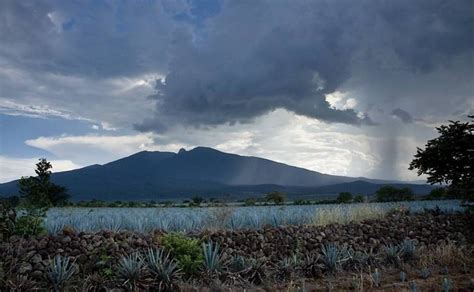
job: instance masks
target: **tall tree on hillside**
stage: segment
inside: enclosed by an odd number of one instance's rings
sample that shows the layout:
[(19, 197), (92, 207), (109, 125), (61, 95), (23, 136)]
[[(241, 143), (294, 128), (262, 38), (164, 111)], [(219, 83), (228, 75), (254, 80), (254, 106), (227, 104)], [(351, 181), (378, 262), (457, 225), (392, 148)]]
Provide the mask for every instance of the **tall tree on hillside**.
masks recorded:
[[(427, 142), (425, 149), (418, 148), (415, 157), (409, 167), (410, 170), (417, 169), (418, 175), (426, 174), (428, 183), (434, 184), (441, 183), (449, 184), (448, 191), (451, 195), (463, 198), (470, 201), (474, 200), (474, 122), (449, 121), (449, 125), (443, 125), (436, 128), (440, 136)], [(469, 117), (474, 120), (474, 115)]]
[(28, 206), (39, 208), (46, 208), (63, 204), (69, 199), (66, 188), (55, 184), (50, 181), (50, 179), (52, 164), (42, 157), (36, 165), (35, 172), (37, 176), (26, 177), (22, 177), (19, 182), (20, 193), (25, 199)]

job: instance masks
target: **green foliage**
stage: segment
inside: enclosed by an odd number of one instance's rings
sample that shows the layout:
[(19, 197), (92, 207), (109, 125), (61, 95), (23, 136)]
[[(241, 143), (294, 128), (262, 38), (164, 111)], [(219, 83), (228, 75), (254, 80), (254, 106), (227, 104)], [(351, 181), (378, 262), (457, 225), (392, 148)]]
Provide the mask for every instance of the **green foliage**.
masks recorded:
[(427, 199), (432, 200), (439, 200), (448, 198), (447, 189), (445, 188), (439, 187), (441, 188), (436, 188), (434, 189), (428, 194)]
[(350, 203), (352, 201), (353, 197), (353, 195), (349, 192), (340, 192), (336, 200), (337, 200), (338, 203)]
[(24, 216), (18, 217), (15, 223), (15, 234), (23, 236), (28, 235), (33, 235), (46, 234), (46, 230), (43, 226), (43, 219), (42, 217), (27, 215), (28, 216)]
[(245, 198), (244, 205), (245, 206), (254, 206), (256, 203), (256, 199), (252, 198), (247, 198), (246, 200)]
[(286, 195), (283, 193), (276, 191), (274, 191), (269, 193), (265, 196), (265, 200), (268, 202), (272, 202), (277, 205), (283, 204), (286, 200)]
[(199, 196), (195, 196), (191, 198), (191, 205), (194, 206), (200, 206), (204, 201), (205, 200), (201, 197)]
[(203, 263), (203, 256), (199, 240), (190, 238), (180, 233), (170, 233), (163, 236), (162, 243), (164, 247), (178, 262), (179, 267), (186, 275), (190, 276), (196, 274), (199, 269)]
[(42, 158), (36, 165), (36, 177), (22, 177), (19, 181), (18, 185), (20, 189), (20, 194), (26, 199), (25, 207), (30, 210), (46, 209), (52, 206), (60, 206), (65, 204), (69, 197), (65, 188), (57, 185), (51, 182), (50, 179), (52, 165), (46, 159)]
[(376, 199), (378, 202), (382, 202), (401, 201), (413, 200), (414, 196), (413, 191), (409, 188), (398, 188), (391, 186), (382, 186), (376, 193)]
[(364, 196), (359, 194), (360, 195), (356, 195), (354, 198), (354, 202), (361, 203), (365, 201), (365, 197)]
[(450, 125), (442, 125), (436, 129), (440, 136), (427, 142), (424, 149), (418, 148), (413, 160), (408, 167), (411, 170), (417, 169), (417, 175), (428, 175), (427, 182), (432, 184), (441, 183), (445, 183), (450, 185), (448, 189), (450, 193), (470, 201), (474, 201), (474, 153), (473, 149), (474, 141), (474, 122), (469, 122), (463, 123), (459, 121), (450, 121)]

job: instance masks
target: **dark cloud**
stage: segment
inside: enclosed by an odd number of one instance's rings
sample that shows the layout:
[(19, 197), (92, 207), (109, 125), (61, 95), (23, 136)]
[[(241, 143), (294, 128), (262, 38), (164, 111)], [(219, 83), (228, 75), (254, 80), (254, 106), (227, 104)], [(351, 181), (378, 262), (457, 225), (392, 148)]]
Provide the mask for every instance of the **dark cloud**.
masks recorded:
[(413, 118), (410, 113), (409, 113), (406, 111), (399, 108), (397, 108), (393, 110), (391, 114), (399, 119), (403, 122), (407, 124), (413, 123)]
[(100, 78), (140, 75), (152, 72), (165, 72), (167, 63), (165, 55), (172, 35), (176, 26), (181, 26), (185, 23), (175, 21), (174, 16), (186, 10), (186, 6), (172, 5), (162, 1), (145, 3), (104, 1), (79, 2), (71, 1), (17, 1), (7, 0), (0, 3), (0, 56), (7, 59), (19, 68), (56, 73), (54, 74), (93, 76)]
[[(400, 71), (420, 77), (443, 67), (448, 67), (448, 74), (453, 59), (464, 54), (472, 57), (474, 22), (473, 18), (472, 1), (293, 1), (227, 1), (221, 9), (220, 13), (206, 22), (205, 33), (184, 30), (174, 36), (170, 51), (170, 61), (166, 81), (158, 83), (156, 98), (156, 116), (138, 125), (136, 129), (161, 131), (168, 125), (177, 123), (198, 126), (251, 121), (258, 116), (278, 108), (283, 108), (298, 114), (326, 121), (353, 124), (372, 123), (369, 117), (352, 109), (335, 109), (326, 101), (325, 96), (341, 88), (365, 66), (376, 67), (365, 81), (368, 87), (378, 82), (381, 72)], [(405, 121), (410, 121), (405, 114), (395, 111)]]
[[(284, 0), (234, 1), (172, 1), (168, 0), (137, 2), (92, 1), (87, 3), (67, 1), (20, 1), (6, 0), (0, 2), (0, 64), (32, 73), (105, 80), (124, 76), (133, 78), (150, 73), (160, 73), (167, 79), (157, 83), (157, 94), (152, 97), (156, 102), (155, 114), (142, 122), (131, 118), (139, 131), (163, 131), (175, 124), (197, 127), (251, 122), (257, 117), (279, 108), (319, 120), (357, 125), (374, 124), (374, 113), (369, 109), (385, 104), (389, 112), (394, 108), (408, 108), (414, 116), (422, 118), (418, 111), (422, 108), (430, 109), (432, 117), (449, 107), (454, 111), (470, 106), (465, 100), (472, 99), (474, 66), (474, 2), (470, 0), (444, 0), (356, 1), (342, 0), (290, 1)], [(339, 90), (355, 94), (356, 108), (334, 108), (324, 97)], [(53, 92), (40, 94), (50, 101), (64, 95)], [(12, 94), (3, 89), (0, 95), (11, 98)], [(403, 100), (412, 95), (419, 103)], [(118, 98), (113, 94), (104, 94), (104, 99)], [(113, 111), (119, 109), (103, 108), (98, 111)]]

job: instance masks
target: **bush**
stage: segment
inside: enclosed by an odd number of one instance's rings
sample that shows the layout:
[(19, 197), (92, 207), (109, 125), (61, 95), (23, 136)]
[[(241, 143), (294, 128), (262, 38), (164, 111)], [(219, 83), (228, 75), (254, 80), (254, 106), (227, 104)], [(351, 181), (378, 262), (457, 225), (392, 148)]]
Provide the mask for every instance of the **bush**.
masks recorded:
[(15, 224), (15, 229), (14, 233), (18, 235), (23, 235), (21, 236), (30, 235), (34, 235), (45, 234), (46, 232), (45, 228), (43, 226), (43, 219), (42, 217), (28, 215), (28, 216), (17, 217)]
[(356, 195), (354, 198), (354, 202), (361, 203), (365, 201), (365, 199), (363, 195)]
[(283, 204), (286, 200), (286, 198), (285, 194), (277, 191), (276, 191), (268, 193), (265, 197), (265, 200), (268, 202), (272, 202), (277, 205)]
[(350, 203), (352, 201), (353, 197), (351, 193), (349, 192), (340, 192), (336, 200), (337, 200), (338, 203)]
[(177, 261), (180, 269), (188, 276), (196, 274), (203, 263), (203, 257), (201, 247), (201, 242), (197, 239), (193, 239), (188, 237), (183, 234), (179, 233), (170, 233), (163, 236), (162, 241), (163, 246)]
[(378, 202), (382, 202), (401, 201), (413, 200), (414, 195), (411, 189), (409, 188), (398, 188), (391, 186), (382, 186), (376, 193), (376, 198)]

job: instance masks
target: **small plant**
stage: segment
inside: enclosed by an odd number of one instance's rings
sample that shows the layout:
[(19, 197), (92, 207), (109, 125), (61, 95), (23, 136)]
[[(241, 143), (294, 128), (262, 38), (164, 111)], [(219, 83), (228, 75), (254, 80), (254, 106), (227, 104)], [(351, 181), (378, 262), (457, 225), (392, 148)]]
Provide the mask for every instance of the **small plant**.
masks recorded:
[(371, 278), (373, 283), (375, 287), (379, 287), (381, 282), (381, 274), (377, 268), (376, 268), (374, 272), (374, 273), (371, 274)]
[(205, 270), (211, 273), (215, 273), (221, 270), (221, 256), (219, 252), (219, 246), (218, 244), (214, 244), (210, 242), (206, 244), (204, 242), (202, 245), (202, 249), (204, 257), (204, 266)]
[(229, 269), (233, 272), (238, 272), (243, 271), (246, 267), (246, 263), (245, 258), (239, 255), (234, 255), (230, 260), (229, 265)]
[(278, 267), (278, 276), (282, 279), (288, 278), (293, 279), (295, 276), (296, 272), (297, 272), (300, 261), (296, 253), (289, 257), (286, 257), (279, 262)]
[(415, 258), (416, 254), (416, 249), (415, 244), (413, 240), (405, 239), (400, 245), (399, 249), (401, 254), (402, 258), (407, 261), (412, 260)]
[(47, 269), (47, 276), (49, 281), (53, 287), (53, 291), (60, 291), (65, 288), (68, 283), (76, 271), (76, 267), (74, 266), (74, 262), (70, 262), (70, 257), (64, 257), (57, 255), (51, 260)]
[(306, 255), (301, 264), (302, 271), (304, 272), (306, 276), (315, 278), (316, 277), (321, 275), (323, 267), (324, 267), (322, 263), (320, 262), (321, 258), (319, 254), (308, 254), (310, 255)]
[(339, 268), (341, 264), (349, 259), (346, 248), (341, 249), (334, 244), (333, 243), (329, 243), (329, 244), (323, 246), (322, 251), (321, 249), (322, 255), (322, 260), (326, 268), (329, 272), (334, 272)]
[(400, 272), (400, 277), (399, 277), (401, 282), (405, 282), (406, 280), (406, 273), (403, 271)]
[(424, 279), (427, 279), (431, 274), (431, 270), (427, 267), (423, 267), (420, 271), (420, 277)]
[(8, 291), (29, 291), (33, 290), (38, 289), (38, 286), (36, 282), (27, 276), (26, 276), (17, 275), (7, 281), (7, 286), (11, 289)]
[(393, 264), (398, 264), (400, 259), (400, 250), (399, 246), (394, 246), (396, 245), (388, 244), (390, 245), (385, 245), (384, 249), (384, 253), (383, 253), (385, 261), (388, 263)]
[(446, 277), (444, 277), (442, 281), (442, 290), (443, 292), (447, 292), (451, 291), (451, 290), (453, 287), (452, 283), (450, 279)]
[(122, 284), (130, 288), (128, 289), (134, 290), (141, 281), (143, 276), (144, 268), (144, 263), (141, 257), (137, 252), (128, 256), (120, 258), (119, 264), (117, 268), (117, 274), (120, 279), (124, 281)]
[(248, 267), (239, 273), (251, 283), (257, 285), (262, 284), (266, 278), (267, 276), (267, 268), (264, 261), (260, 259), (250, 258), (249, 259), (245, 259), (245, 265)]
[(444, 275), (450, 274), (449, 273), (449, 268), (447, 266), (443, 266), (445, 267), (441, 268), (440, 273)]
[(160, 290), (163, 289), (170, 290), (173, 286), (174, 282), (179, 278), (179, 273), (180, 271), (176, 262), (169, 257), (169, 254), (165, 254), (164, 250), (158, 249), (148, 249), (145, 255), (145, 261), (148, 269), (154, 277), (158, 284)]
[(411, 283), (410, 281), (409, 288), (411, 292), (417, 292), (417, 286), (415, 281), (412, 281)]
[(162, 243), (165, 249), (177, 260), (179, 268), (188, 276), (195, 275), (203, 264), (203, 256), (199, 240), (190, 238), (180, 233), (170, 233), (165, 235), (162, 239)]

